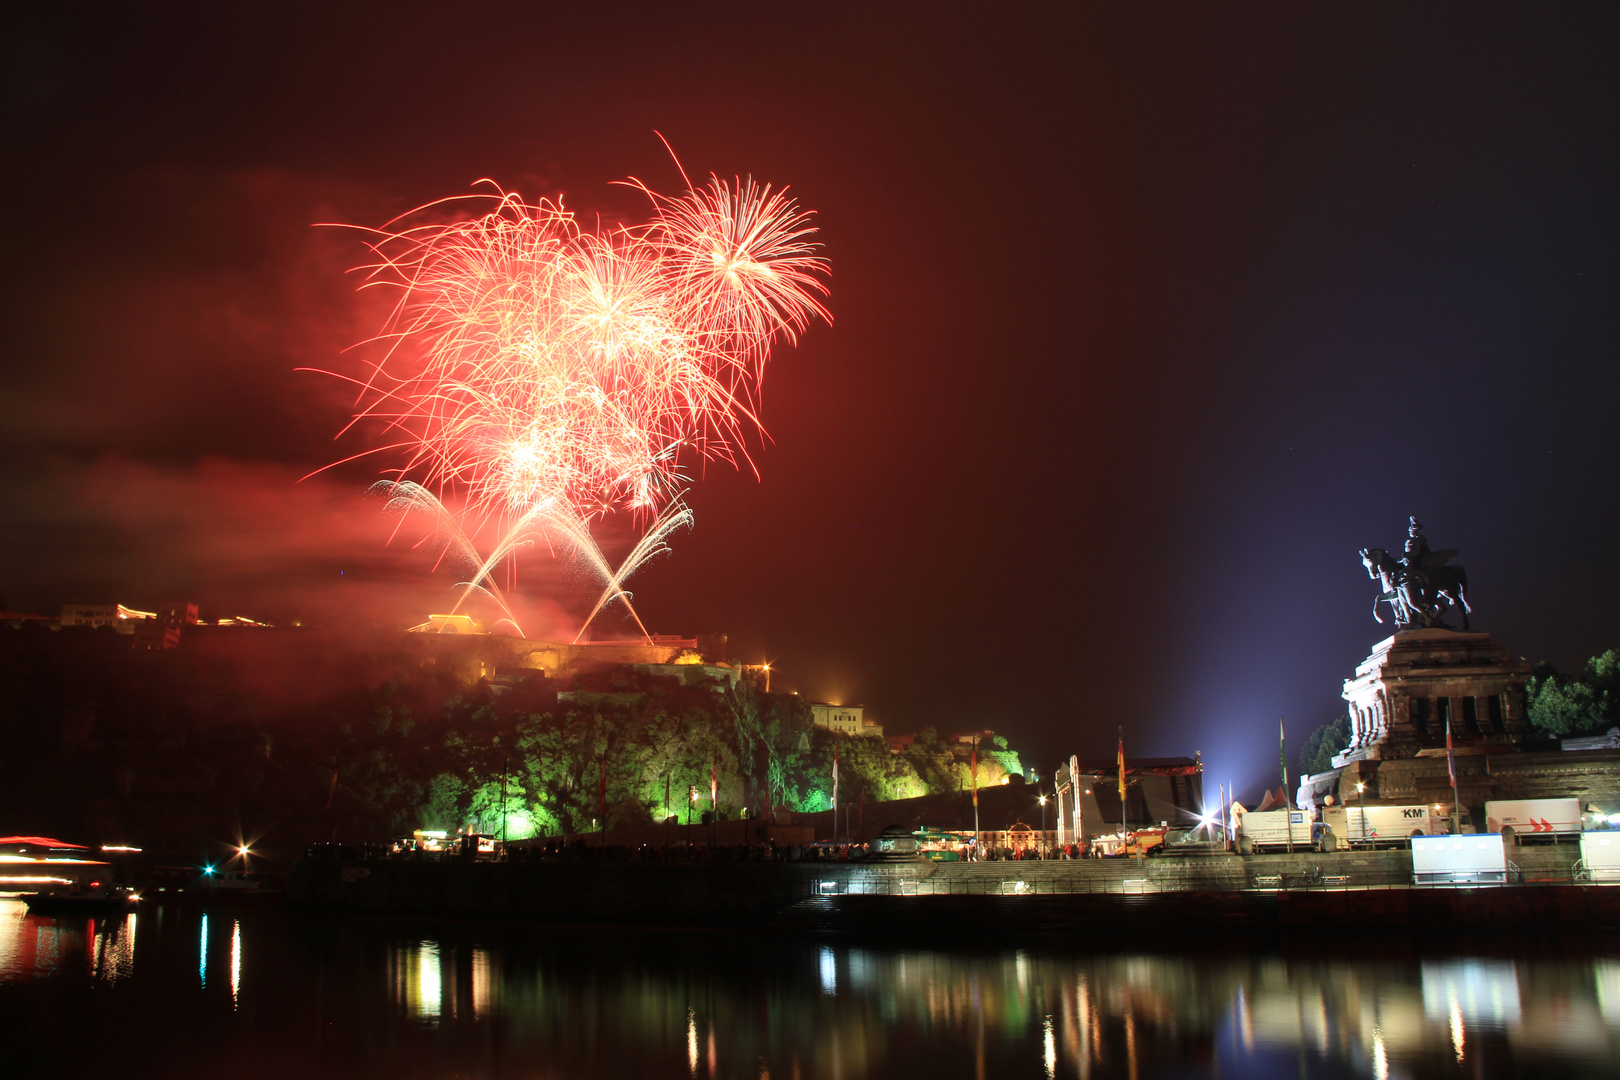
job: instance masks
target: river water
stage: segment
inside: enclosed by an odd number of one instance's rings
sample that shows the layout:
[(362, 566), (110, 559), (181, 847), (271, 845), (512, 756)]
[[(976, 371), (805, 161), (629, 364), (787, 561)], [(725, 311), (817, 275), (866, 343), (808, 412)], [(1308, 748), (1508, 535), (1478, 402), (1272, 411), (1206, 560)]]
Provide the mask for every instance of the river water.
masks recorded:
[(1286, 949), (1213, 947), (1193, 955), (1039, 942), (1018, 946), (977, 943), (969, 926), (958, 941), (927, 945), (734, 934), (560, 930), (520, 925), (290, 917), (279, 912), (153, 908), (111, 920), (30, 916), (18, 901), (0, 900), (0, 1076), (131, 1077), (642, 1078), (786, 1078), (1395, 1077), (1620, 1077), (1620, 940), (1592, 946), (1587, 938), (1499, 940), (1452, 948), (1296, 945)]

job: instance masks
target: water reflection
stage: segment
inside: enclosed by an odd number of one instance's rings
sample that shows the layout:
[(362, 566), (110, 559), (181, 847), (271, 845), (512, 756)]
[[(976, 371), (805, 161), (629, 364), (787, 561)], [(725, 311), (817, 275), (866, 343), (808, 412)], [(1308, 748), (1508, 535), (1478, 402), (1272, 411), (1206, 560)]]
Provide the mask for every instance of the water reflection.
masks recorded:
[[(1092, 955), (1070, 948), (961, 951), (711, 935), (556, 932), (526, 927), (286, 920), (282, 916), (158, 910), (114, 920), (36, 918), (17, 905), (0, 902), (0, 1012), (27, 1026), (66, 1014), (113, 1037), (169, 1040), (178, 1048), (197, 1036), (173, 1017), (197, 1016), (221, 1061), (257, 1048), (267, 1072), (306, 1076), (625, 1076), (682, 1078), (947, 1077), (1365, 1076), (1513, 1075), (1532, 1062), (1541, 1075), (1599, 1075), (1620, 1057), (1620, 943), (1598, 949), (1607, 956), (1500, 945), (1493, 954), (1352, 959), (1290, 954)], [(101, 988), (72, 998), (72, 986)], [(217, 979), (208, 980), (211, 945)]]
[(129, 978), (134, 973), (136, 940), (140, 917), (134, 913), (109, 917), (43, 918), (30, 916), (23, 901), (0, 898), (0, 983), (46, 980), (81, 973), (106, 984)]

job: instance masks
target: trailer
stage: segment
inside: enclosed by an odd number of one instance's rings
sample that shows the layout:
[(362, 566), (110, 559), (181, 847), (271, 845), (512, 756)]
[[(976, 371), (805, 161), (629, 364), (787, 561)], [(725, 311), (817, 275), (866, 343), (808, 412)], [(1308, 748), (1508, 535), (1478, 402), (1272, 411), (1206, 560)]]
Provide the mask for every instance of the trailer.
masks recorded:
[(1262, 812), (1249, 811), (1238, 814), (1233, 828), (1239, 853), (1246, 854), (1258, 852), (1287, 850), (1291, 845), (1297, 851), (1310, 850), (1323, 841), (1326, 828), (1322, 823), (1312, 821), (1309, 812), (1302, 810), (1278, 810)]
[(1506, 883), (1510, 876), (1503, 835), (1498, 834), (1466, 834), (1468, 835), (1412, 837), (1411, 847), (1414, 884), (1449, 884)]
[(1581, 835), (1581, 858), (1575, 869), (1575, 880), (1601, 884), (1620, 884), (1620, 831), (1604, 830), (1587, 832)]
[(1330, 806), (1323, 812), (1323, 823), (1331, 829), (1338, 851), (1364, 846), (1374, 848), (1404, 846), (1411, 837), (1421, 835), (1437, 835), (1450, 832), (1450, 820), (1427, 804), (1394, 806)]
[(1580, 801), (1576, 798), (1493, 801), (1485, 803), (1487, 832), (1501, 833), (1509, 844), (1519, 843), (1528, 838), (1544, 839), (1556, 843), (1559, 836), (1578, 836), (1583, 830)]

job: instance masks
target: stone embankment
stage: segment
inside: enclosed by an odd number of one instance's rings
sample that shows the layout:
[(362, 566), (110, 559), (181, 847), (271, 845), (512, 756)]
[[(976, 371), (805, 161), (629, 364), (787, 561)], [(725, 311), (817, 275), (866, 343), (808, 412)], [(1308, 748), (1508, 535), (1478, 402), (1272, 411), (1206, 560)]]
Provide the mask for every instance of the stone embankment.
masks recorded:
[(1114, 860), (959, 863), (899, 862), (468, 862), (389, 859), (363, 862), (311, 861), (295, 867), (288, 903), (297, 907), (333, 911), (536, 920), (557, 923), (733, 927), (933, 934), (972, 928), (1017, 932), (1077, 931), (1102, 927), (1133, 928), (1171, 936), (1197, 936), (1220, 930), (1362, 925), (1420, 928), (1620, 927), (1620, 887), (1577, 885), (1571, 879), (1577, 848), (1518, 848), (1514, 858), (1524, 883), (1506, 885), (1411, 887), (1410, 855), (1403, 851)]

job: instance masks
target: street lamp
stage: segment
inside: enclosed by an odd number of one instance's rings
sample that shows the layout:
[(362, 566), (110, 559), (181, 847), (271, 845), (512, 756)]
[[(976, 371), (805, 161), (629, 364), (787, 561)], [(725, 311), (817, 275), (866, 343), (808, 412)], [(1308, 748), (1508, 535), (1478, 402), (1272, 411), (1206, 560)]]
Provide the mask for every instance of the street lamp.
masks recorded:
[(1041, 807), (1042, 819), (1042, 824), (1040, 846), (1044, 850), (1046, 838), (1046, 806), (1049, 798), (1044, 793), (1039, 796), (1038, 801)]

